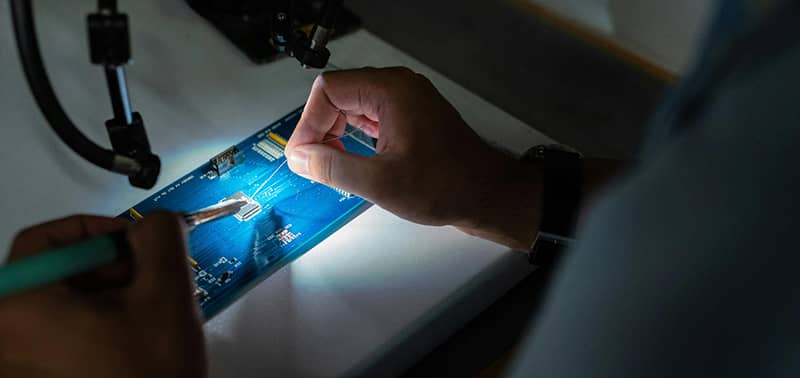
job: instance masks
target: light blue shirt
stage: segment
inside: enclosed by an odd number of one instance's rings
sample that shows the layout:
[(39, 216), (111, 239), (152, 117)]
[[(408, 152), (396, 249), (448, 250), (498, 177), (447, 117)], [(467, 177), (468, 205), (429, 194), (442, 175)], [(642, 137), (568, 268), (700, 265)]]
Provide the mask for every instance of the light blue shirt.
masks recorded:
[(676, 90), (654, 118), (641, 165), (595, 206), (579, 233), (579, 243), (561, 263), (537, 322), (533, 324), (513, 370), (515, 376), (584, 377), (657, 376), (661, 377), (710, 376), (800, 377), (800, 170), (800, 12), (800, 2), (788, 1), (770, 8), (758, 1), (723, 1), (693, 71)]

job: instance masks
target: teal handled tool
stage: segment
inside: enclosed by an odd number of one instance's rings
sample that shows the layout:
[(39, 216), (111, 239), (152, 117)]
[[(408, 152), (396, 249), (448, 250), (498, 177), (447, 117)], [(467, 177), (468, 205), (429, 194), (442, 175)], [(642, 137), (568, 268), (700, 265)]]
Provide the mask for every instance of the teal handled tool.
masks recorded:
[[(126, 232), (122, 230), (117, 232), (47, 251), (9, 264), (0, 268), (0, 297), (6, 296), (47, 285), (91, 270), (125, 257), (129, 254)], [(201, 224), (226, 217), (238, 213), (248, 202), (240, 200), (229, 200), (200, 210), (182, 215), (187, 227), (190, 231)]]

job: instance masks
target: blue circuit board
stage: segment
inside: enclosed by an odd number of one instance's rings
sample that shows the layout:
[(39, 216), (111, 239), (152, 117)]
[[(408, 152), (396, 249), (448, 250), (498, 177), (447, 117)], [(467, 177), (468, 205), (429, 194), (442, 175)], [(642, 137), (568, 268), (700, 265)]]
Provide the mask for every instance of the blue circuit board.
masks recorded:
[[(283, 148), (296, 125), (304, 108), (300, 107), (282, 119), (268, 126), (142, 201), (120, 216), (136, 220), (154, 210), (191, 211), (216, 204), (228, 198), (245, 198), (250, 202), (238, 214), (218, 221), (198, 226), (189, 237), (190, 257), (187, 262), (192, 268), (195, 278), (195, 298), (199, 301), (204, 317), (209, 319), (221, 311), (251, 288), (286, 264), (306, 252), (354, 218), (370, 205), (367, 201), (349, 193), (322, 185), (296, 175), (286, 166)], [(374, 141), (363, 133), (348, 126), (345, 136), (340, 139), (348, 151), (364, 155), (374, 155)]]

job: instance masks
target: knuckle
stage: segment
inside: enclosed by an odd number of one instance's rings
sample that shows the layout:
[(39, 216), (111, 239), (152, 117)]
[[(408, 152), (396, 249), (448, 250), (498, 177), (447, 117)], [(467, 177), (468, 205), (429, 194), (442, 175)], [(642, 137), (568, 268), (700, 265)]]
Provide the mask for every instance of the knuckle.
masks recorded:
[(409, 68), (404, 66), (398, 66), (394, 67), (386, 68), (388, 69), (386, 70), (394, 75), (401, 77), (410, 78), (414, 76), (415, 72)]
[(415, 74), (416, 80), (416, 81), (422, 85), (428, 86), (429, 87), (434, 87), (434, 85), (430, 79), (426, 76), (422, 74), (418, 73)]
[(414, 82), (416, 73), (410, 69), (406, 67), (392, 67), (384, 69), (385, 79), (393, 85), (403, 84), (403, 85)]
[(396, 82), (392, 85), (398, 88), (402, 88), (402, 92), (411, 100), (416, 101), (416, 99), (420, 94), (430, 90), (432, 83), (424, 76), (408, 69), (404, 68), (401, 74), (396, 76)]
[(334, 160), (334, 155), (329, 151), (321, 151), (316, 157), (315, 161), (312, 164), (312, 172), (314, 177), (319, 181), (325, 184), (334, 184), (333, 170)]
[(26, 240), (30, 239), (36, 235), (36, 226), (28, 226), (18, 231), (15, 235), (13, 239), (14, 244), (15, 243)]
[(325, 72), (320, 73), (315, 79), (313, 84), (312, 87), (317, 88), (324, 88), (327, 84), (331, 77), (333, 73), (329, 71), (325, 71)]

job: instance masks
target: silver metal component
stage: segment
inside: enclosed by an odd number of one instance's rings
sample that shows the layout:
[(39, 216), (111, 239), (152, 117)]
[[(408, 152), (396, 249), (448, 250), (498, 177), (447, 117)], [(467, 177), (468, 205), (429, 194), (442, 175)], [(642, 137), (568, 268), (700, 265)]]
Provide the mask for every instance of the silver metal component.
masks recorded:
[(122, 105), (124, 111), (126, 124), (131, 125), (133, 121), (132, 118), (132, 110), (130, 102), (129, 94), (128, 94), (126, 78), (124, 67), (121, 65), (119, 65), (114, 68), (119, 85)]
[(224, 200), (218, 204), (193, 212), (183, 214), (184, 221), (190, 231), (199, 225), (237, 214), (244, 206), (249, 203), (245, 200)]
[(313, 34), (311, 38), (310, 45), (310, 50), (319, 50), (325, 47), (331, 38), (333, 34), (334, 30), (330, 29), (317, 25), (314, 29)]
[(205, 289), (201, 288), (195, 288), (193, 295), (195, 299), (201, 302), (208, 297), (208, 293)]
[(241, 207), (238, 212), (233, 215), (239, 220), (243, 222), (251, 219), (257, 215), (262, 212), (262, 206), (252, 198), (247, 196), (243, 192), (239, 191), (228, 197), (223, 200), (223, 202), (228, 201), (244, 201), (246, 204)]
[(112, 164), (112, 171), (126, 175), (131, 176), (136, 174), (140, 172), (142, 168), (140, 164), (135, 160), (129, 157), (123, 155), (115, 154)]

